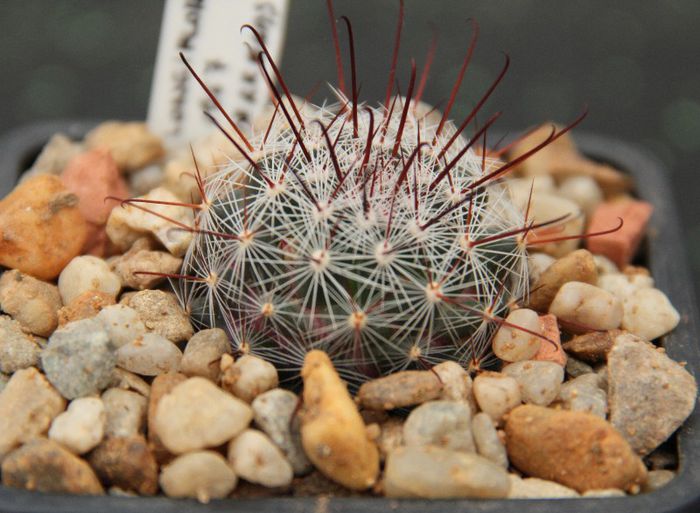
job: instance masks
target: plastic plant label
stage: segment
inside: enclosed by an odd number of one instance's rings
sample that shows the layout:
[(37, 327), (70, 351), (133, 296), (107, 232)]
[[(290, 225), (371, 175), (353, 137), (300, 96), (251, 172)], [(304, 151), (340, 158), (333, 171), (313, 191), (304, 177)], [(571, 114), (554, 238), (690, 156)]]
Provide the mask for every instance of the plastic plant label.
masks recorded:
[(168, 146), (185, 144), (212, 132), (215, 128), (203, 113), (206, 109), (216, 116), (216, 108), (188, 71), (178, 55), (182, 52), (195, 70), (235, 121), (244, 126), (249, 125), (268, 99), (267, 87), (259, 71), (256, 58), (259, 46), (250, 32), (240, 30), (245, 23), (257, 28), (276, 62), (280, 61), (287, 18), (288, 0), (167, 0), (164, 11), (148, 113), (148, 125), (151, 130), (164, 138)]

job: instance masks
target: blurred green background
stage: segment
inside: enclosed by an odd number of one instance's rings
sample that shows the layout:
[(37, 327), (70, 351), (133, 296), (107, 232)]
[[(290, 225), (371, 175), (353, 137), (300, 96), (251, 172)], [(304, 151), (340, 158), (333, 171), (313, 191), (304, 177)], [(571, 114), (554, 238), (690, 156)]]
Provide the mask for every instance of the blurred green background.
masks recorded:
[[(511, 71), (483, 112), (506, 111), (498, 126), (519, 129), (543, 120), (570, 121), (586, 103), (591, 111), (582, 128), (641, 144), (662, 159), (669, 169), (684, 222), (688, 248), (696, 276), (700, 276), (700, 171), (697, 167), (700, 150), (700, 3), (696, 0), (668, 0), (660, 2), (589, 0), (582, 2), (543, 0), (477, 1), (456, 0), (407, 0), (403, 47), (399, 75), (405, 89), (409, 57), (415, 55), (421, 65), (434, 28), (438, 32), (439, 48), (424, 99), (435, 104), (447, 97), (470, 35), (467, 18), (475, 17), (481, 25), (480, 41), (453, 115), (461, 117), (502, 67), (502, 50), (512, 57)], [(4, 0), (0, 2), (0, 47), (2, 51), (2, 79), (0, 83), (0, 132), (24, 123), (53, 118), (143, 118), (145, 114), (163, 4), (161, 0)], [(291, 88), (303, 95), (318, 82), (334, 81), (335, 71), (324, 0), (292, 0), (283, 71)], [(337, 15), (346, 14), (353, 20), (357, 46), (361, 93), (364, 99), (383, 98), (397, 12), (397, 0), (335, 0)], [(328, 91), (322, 87), (315, 99), (320, 100)]]

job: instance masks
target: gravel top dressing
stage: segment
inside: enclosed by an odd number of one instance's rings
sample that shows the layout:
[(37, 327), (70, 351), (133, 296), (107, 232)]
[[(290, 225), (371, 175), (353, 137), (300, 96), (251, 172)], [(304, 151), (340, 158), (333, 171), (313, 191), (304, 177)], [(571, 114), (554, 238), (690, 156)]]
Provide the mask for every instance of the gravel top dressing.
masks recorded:
[[(431, 509), (427, 499), (489, 499), (449, 504), (453, 510), (516, 511), (506, 499), (582, 499), (560, 506), (574, 512), (598, 509), (681, 511), (698, 484), (698, 441), (689, 438), (697, 394), (695, 308), (685, 268), (670, 198), (652, 163), (629, 148), (586, 137), (580, 149), (572, 136), (585, 114), (565, 126), (544, 123), (503, 144), (487, 133), (501, 113), (471, 123), (508, 68), (508, 62), (466, 120), (450, 121), (449, 115), (477, 38), (474, 34), (449, 101), (440, 111), (420, 101), (429, 68), (413, 69), (404, 96), (393, 95), (395, 61), (384, 103), (358, 100), (354, 50), (346, 77), (334, 26), (339, 71), (338, 104), (317, 106), (290, 93), (256, 30), (248, 27), (263, 48), (258, 58), (273, 100), (249, 126), (240, 127), (225, 114), (209, 134), (186, 145), (171, 145), (140, 122), (102, 121), (81, 135), (56, 130), (0, 205), (0, 511), (99, 510), (196, 511), (195, 502), (121, 498), (164, 495), (233, 510), (325, 510)], [(184, 65), (218, 106), (214, 96), (183, 55)], [(78, 502), (66, 502), (68, 494), (113, 497)]]

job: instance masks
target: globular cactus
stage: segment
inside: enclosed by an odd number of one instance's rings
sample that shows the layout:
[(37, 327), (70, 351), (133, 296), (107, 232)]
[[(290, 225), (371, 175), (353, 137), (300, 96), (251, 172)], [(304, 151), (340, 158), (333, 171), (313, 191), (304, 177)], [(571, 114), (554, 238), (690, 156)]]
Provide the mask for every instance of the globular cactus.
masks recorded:
[[(263, 356), (283, 370), (297, 371), (309, 349), (326, 350), (341, 373), (352, 382), (417, 365), (427, 366), (446, 359), (468, 364), (481, 361), (488, 352), (491, 337), (510, 301), (528, 293), (526, 235), (533, 227), (512, 203), (498, 180), (517, 163), (486, 157), (485, 133), (499, 115), (493, 116), (469, 138), (463, 133), (503, 75), (507, 66), (465, 121), (459, 127), (448, 121), (448, 114), (473, 49), (473, 40), (443, 115), (419, 102), (424, 80), (417, 89), (414, 64), (406, 97), (392, 96), (394, 60), (385, 102), (374, 107), (358, 102), (353, 51), (351, 92), (346, 95), (339, 63), (339, 104), (315, 106), (292, 97), (259, 37), (263, 51), (258, 55), (261, 68), (277, 103), (265, 130), (249, 138), (227, 117), (236, 134), (228, 134), (236, 149), (228, 165), (199, 182), (202, 202), (197, 213), (193, 241), (186, 256), (177, 292), (199, 327), (222, 326), (229, 332), (238, 350)], [(545, 141), (517, 160), (522, 160), (562, 134), (553, 132)], [(280, 85), (274, 84), (270, 66)]]

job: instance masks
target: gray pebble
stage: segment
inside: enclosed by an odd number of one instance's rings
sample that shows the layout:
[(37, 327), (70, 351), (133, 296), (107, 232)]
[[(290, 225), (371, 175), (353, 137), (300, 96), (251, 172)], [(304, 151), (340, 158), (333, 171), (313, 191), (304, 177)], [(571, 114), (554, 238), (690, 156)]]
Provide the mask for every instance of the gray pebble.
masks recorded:
[(40, 349), (38, 345), (23, 332), (19, 323), (13, 320), (8, 316), (0, 316), (0, 371), (6, 373), (11, 374), (15, 371), (37, 365), (39, 358)]
[(567, 360), (566, 366), (565, 368), (566, 372), (570, 377), (575, 378), (580, 376), (586, 374), (594, 372), (593, 367), (586, 363), (573, 357), (569, 353)]
[(69, 399), (97, 394), (110, 384), (117, 359), (114, 349), (107, 333), (99, 321), (91, 318), (70, 323), (56, 330), (50, 338), (47, 346), (41, 354), (41, 362), (47, 378), (63, 396)]
[(474, 416), (472, 420), (472, 433), (478, 454), (500, 466), (507, 469), (509, 464), (506, 449), (500, 438), (491, 418), (488, 414), (481, 412)]
[(607, 406), (607, 396), (606, 391), (600, 388), (600, 380), (598, 375), (594, 373), (588, 373), (580, 376), (564, 383), (561, 388), (558, 399), (563, 403), (565, 409), (573, 411), (578, 411), (591, 413), (602, 418), (606, 418)]
[(273, 442), (281, 449), (292, 466), (295, 475), (303, 475), (311, 471), (313, 467), (304, 452), (301, 441), (299, 416), (295, 415), (297, 410), (299, 399), (293, 392), (279, 388), (275, 388), (257, 396), (251, 403), (254, 415), (255, 424), (270, 437)]
[(433, 446), (398, 447), (388, 455), (385, 469), (384, 486), (386, 496), (400, 498), (428, 498), (432, 499), (449, 498), (502, 498), (507, 495), (509, 487), (508, 475), (504, 469), (484, 458), (475, 454), (452, 451)]
[(432, 445), (455, 451), (470, 452), (475, 452), (474, 442), (471, 431), (471, 410), (468, 404), (464, 402), (448, 401), (428, 401), (415, 408), (409, 415), (404, 424), (403, 431), (405, 446), (421, 446)]

